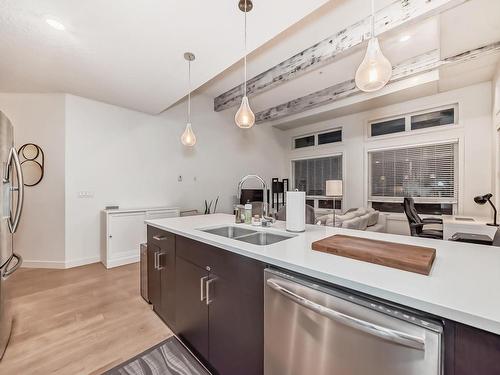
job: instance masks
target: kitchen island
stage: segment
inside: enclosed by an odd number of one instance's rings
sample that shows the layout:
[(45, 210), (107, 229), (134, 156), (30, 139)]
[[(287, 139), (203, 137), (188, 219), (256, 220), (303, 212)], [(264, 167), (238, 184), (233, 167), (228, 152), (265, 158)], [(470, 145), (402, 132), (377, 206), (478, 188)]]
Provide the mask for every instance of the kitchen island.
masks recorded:
[[(175, 237), (184, 244), (182, 248), (189, 248), (197, 244), (204, 244), (214, 251), (224, 249), (219, 253), (231, 253), (251, 263), (241, 269), (253, 275), (261, 271), (258, 265), (272, 266), (291, 271), (331, 284), (343, 287), (420, 311), (450, 321), (449, 327), (453, 327), (452, 322), (463, 323), (467, 329), (471, 327), (494, 334), (484, 340), (479, 335), (469, 339), (481, 342), (495, 342), (480, 353), (493, 354), (500, 348), (495, 340), (500, 333), (500, 298), (495, 298), (500, 281), (500, 248), (378, 233), (366, 232), (319, 226), (307, 226), (306, 231), (280, 242), (264, 246), (248, 243), (206, 232), (205, 230), (234, 224), (234, 216), (223, 214), (210, 215), (146, 221), (151, 230), (163, 231)], [(311, 243), (335, 234), (341, 234), (391, 242), (435, 248), (436, 258), (430, 275), (426, 276), (311, 250)], [(268, 229), (239, 224), (238, 227), (286, 235), (285, 223), (278, 222)], [(458, 346), (452, 351), (450, 347), (456, 342), (449, 341), (446, 362), (453, 363), (452, 354), (460, 355), (463, 346)], [(466, 363), (458, 366), (457, 374), (467, 374), (463, 369)], [(451, 340), (454, 329), (450, 329), (445, 341)], [(457, 366), (448, 364), (446, 374), (453, 374), (450, 369)], [(476, 346), (470, 352), (481, 349)], [(461, 330), (457, 340), (463, 335)]]

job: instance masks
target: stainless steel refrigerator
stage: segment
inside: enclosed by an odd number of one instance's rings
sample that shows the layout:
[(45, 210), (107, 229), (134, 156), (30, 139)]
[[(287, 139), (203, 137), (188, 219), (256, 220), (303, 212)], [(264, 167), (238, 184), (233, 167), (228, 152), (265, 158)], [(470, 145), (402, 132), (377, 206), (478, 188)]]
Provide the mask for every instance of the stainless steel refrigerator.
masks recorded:
[(0, 359), (3, 357), (10, 335), (12, 327), (12, 317), (6, 297), (6, 292), (9, 285), (7, 278), (19, 268), (22, 262), (22, 258), (14, 252), (13, 245), (13, 235), (17, 230), (22, 211), (24, 198), (24, 189), (22, 173), (18, 155), (13, 143), (13, 127), (9, 119), (0, 110), (0, 177), (2, 180), (0, 191), (0, 239)]

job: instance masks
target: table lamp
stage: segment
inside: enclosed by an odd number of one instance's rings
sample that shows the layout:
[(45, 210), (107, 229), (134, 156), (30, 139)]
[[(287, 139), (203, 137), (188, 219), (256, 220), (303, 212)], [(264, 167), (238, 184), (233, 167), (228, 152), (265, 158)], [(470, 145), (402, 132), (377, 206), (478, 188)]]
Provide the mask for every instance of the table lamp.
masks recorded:
[(336, 212), (335, 214), (336, 198), (338, 197), (342, 197), (343, 193), (343, 181), (341, 180), (327, 180), (326, 183), (326, 196), (335, 198), (333, 200), (333, 226), (335, 226), (335, 220)]
[(474, 199), (475, 202), (480, 205), (484, 205), (487, 202), (491, 205), (494, 211), (493, 222), (494, 223), (489, 223), (486, 225), (493, 226), (499, 226), (497, 223), (497, 210), (495, 206), (491, 201), (491, 199), (493, 195), (490, 193), (487, 194), (482, 196), (476, 196)]

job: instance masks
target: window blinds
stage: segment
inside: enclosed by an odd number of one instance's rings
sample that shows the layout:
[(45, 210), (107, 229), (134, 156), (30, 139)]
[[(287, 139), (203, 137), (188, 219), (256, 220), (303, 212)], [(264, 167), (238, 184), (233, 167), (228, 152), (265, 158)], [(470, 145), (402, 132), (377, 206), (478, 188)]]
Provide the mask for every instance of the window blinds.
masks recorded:
[(294, 187), (300, 191), (305, 191), (307, 196), (325, 196), (325, 186), (327, 180), (342, 180), (342, 155), (337, 155), (328, 157), (293, 161), (292, 167), (293, 165)]
[(443, 144), (428, 145), (369, 152), (370, 201), (402, 201), (401, 197), (417, 197), (421, 203), (457, 203), (457, 143), (447, 143)]

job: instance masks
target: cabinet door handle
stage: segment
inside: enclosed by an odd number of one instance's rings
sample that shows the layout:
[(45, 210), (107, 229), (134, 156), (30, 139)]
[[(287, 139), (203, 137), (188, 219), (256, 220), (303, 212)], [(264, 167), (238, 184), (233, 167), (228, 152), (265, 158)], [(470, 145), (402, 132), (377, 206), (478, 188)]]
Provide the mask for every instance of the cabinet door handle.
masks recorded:
[(161, 235), (155, 235), (154, 234), (153, 239), (159, 241), (163, 241), (167, 239), (167, 236)]
[(218, 279), (215, 277), (210, 279), (206, 282), (206, 304), (207, 306), (213, 302), (213, 299), (210, 299), (210, 285)]
[(157, 270), (158, 268), (158, 257), (157, 259), (158, 252), (154, 252), (153, 254), (154, 258), (154, 269)]
[(200, 278), (200, 300), (202, 303), (205, 299), (204, 290), (204, 283), (208, 278), (208, 276), (207, 276)]
[(165, 255), (167, 254), (165, 252), (161, 253), (159, 252), (157, 256), (158, 270), (163, 270), (165, 267), (161, 265), (161, 261), (160, 256)]

